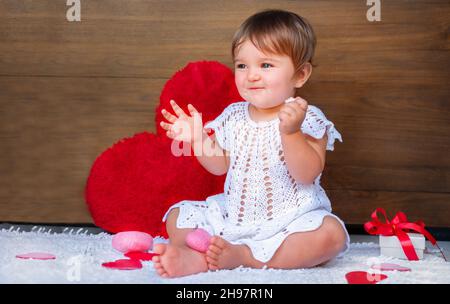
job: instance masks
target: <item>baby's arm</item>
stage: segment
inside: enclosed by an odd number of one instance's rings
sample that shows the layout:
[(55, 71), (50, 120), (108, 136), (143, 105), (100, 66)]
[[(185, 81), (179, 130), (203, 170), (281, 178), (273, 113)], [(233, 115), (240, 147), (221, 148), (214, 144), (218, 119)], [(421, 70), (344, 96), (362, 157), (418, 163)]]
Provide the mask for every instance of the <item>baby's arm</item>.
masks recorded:
[(286, 99), (286, 104), (282, 106), (279, 113), (280, 123), (280, 131), (284, 154), (289, 173), (298, 182), (304, 184), (312, 184), (324, 169), (325, 163), (325, 158), (327, 142), (327, 135), (325, 134), (323, 138), (317, 139), (302, 132), (298, 127), (305, 119), (308, 106), (307, 101), (300, 97)]
[(228, 152), (220, 147), (214, 135), (210, 136), (203, 130), (203, 134), (201, 142), (199, 141), (192, 141), (192, 147), (195, 155), (202, 166), (209, 172), (215, 175), (222, 175), (227, 173), (229, 165), (229, 156)]
[(281, 138), (287, 167), (289, 172), (296, 181), (305, 184), (312, 184), (319, 174), (323, 171), (325, 164), (325, 159), (327, 140), (327, 135), (320, 139), (316, 139), (299, 131), (288, 135), (282, 133)]
[(209, 172), (215, 175), (222, 175), (227, 172), (229, 164), (229, 158), (227, 153), (219, 145), (215, 139), (214, 135), (211, 139), (204, 129), (201, 114), (197, 111), (193, 105), (189, 104), (188, 107), (191, 116), (187, 115), (176, 103), (173, 99), (170, 103), (177, 116), (173, 115), (164, 109), (162, 109), (162, 113), (169, 123), (163, 121), (160, 123), (163, 129), (167, 131), (166, 133), (169, 138), (190, 143), (197, 158), (202, 166)]

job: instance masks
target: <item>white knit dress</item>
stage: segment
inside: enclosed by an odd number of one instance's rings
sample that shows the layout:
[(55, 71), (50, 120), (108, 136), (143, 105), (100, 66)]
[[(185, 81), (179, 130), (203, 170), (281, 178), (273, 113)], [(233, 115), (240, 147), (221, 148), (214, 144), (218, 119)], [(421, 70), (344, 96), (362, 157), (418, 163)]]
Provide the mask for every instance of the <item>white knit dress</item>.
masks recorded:
[[(205, 125), (205, 129), (213, 129), (219, 145), (230, 153), (230, 165), (227, 174), (223, 193), (207, 197), (205, 201), (184, 200), (170, 207), (162, 220), (165, 221), (170, 210), (178, 207), (180, 211), (177, 221), (177, 228), (203, 228), (212, 235), (218, 235), (233, 244), (246, 244), (251, 250), (254, 258), (262, 262), (269, 261), (286, 237), (292, 233), (310, 231), (319, 228), (325, 216), (334, 216), (345, 227), (342, 221), (331, 213), (331, 203), (320, 184), (320, 176), (310, 185), (302, 184), (295, 181), (288, 171), (283, 152), (279, 130), (279, 119), (256, 122), (249, 117), (248, 102), (237, 102), (230, 105), (214, 120)], [(309, 105), (304, 122), (300, 128), (303, 133), (319, 139), (326, 133), (328, 137), (327, 150), (332, 150), (336, 138), (342, 142), (341, 136), (334, 126), (317, 107)], [(340, 255), (344, 254), (349, 248), (349, 237), (347, 232), (347, 245)]]

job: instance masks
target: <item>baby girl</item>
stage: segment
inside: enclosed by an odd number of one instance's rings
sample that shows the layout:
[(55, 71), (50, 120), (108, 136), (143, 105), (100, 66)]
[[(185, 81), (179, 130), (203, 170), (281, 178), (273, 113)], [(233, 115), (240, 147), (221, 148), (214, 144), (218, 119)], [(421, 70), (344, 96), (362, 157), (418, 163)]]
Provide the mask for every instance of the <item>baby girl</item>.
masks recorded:
[[(320, 177), (325, 165), (326, 150), (333, 150), (335, 139), (342, 141), (341, 136), (334, 126), (317, 107), (310, 105), (300, 97), (295, 97), (296, 91), (306, 83), (312, 72), (312, 62), (316, 41), (313, 29), (306, 19), (291, 12), (276, 10), (268, 10), (256, 14), (248, 18), (237, 31), (232, 42), (232, 55), (235, 71), (235, 82), (240, 94), (246, 101), (232, 103), (214, 120), (203, 126), (201, 115), (192, 105), (188, 105), (188, 115), (175, 102), (171, 101), (175, 115), (161, 110), (168, 122), (160, 122), (170, 138), (189, 143), (203, 168), (216, 175), (227, 174), (223, 193), (207, 197), (205, 201), (182, 201), (172, 206), (164, 216), (170, 243), (155, 245), (154, 251), (160, 255), (153, 258), (155, 270), (163, 277), (177, 277), (211, 270), (232, 269), (237, 267), (295, 269), (317, 266), (345, 253), (349, 246), (349, 237), (343, 222), (331, 212), (331, 204), (320, 183)], [(197, 228), (202, 228), (212, 235), (207, 252), (196, 251), (186, 245), (186, 235)], [(208, 135), (206, 129), (214, 129), (214, 135)], [(179, 125), (189, 126), (182, 130)]]

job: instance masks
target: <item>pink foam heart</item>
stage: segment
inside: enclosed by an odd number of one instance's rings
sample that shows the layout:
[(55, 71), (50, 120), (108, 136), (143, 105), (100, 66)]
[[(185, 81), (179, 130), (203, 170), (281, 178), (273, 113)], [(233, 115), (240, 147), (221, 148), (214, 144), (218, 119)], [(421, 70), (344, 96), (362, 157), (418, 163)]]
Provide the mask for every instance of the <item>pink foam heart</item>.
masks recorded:
[(144, 261), (148, 261), (152, 260), (152, 257), (159, 254), (154, 253), (138, 252), (129, 252), (125, 254), (125, 256), (131, 259), (139, 260)]
[(40, 252), (29, 252), (31, 253), (20, 254), (16, 255), (16, 258), (25, 259), (32, 259), (43, 260), (47, 260), (56, 259), (56, 256), (52, 254), (48, 253)]
[(399, 271), (403, 272), (410, 271), (412, 270), (410, 268), (395, 264), (387, 263), (382, 263), (380, 264), (375, 264), (370, 267), (373, 269), (375, 269), (383, 271)]
[(133, 270), (142, 268), (142, 264), (139, 260), (131, 259), (118, 259), (120, 260), (115, 260), (117, 261), (103, 263), (102, 266), (107, 268), (123, 270)]
[(146, 233), (138, 231), (126, 231), (124, 232), (120, 232), (113, 236), (112, 241), (112, 247), (117, 250), (124, 253), (134, 251), (138, 251), (145, 252), (152, 248), (153, 240), (152, 236)]
[(387, 276), (383, 274), (376, 273), (372, 274), (364, 271), (352, 271), (354, 272), (350, 272), (345, 275), (346, 279), (349, 284), (375, 284), (387, 278)]
[(201, 228), (199, 228), (187, 234), (186, 239), (186, 244), (191, 248), (200, 252), (206, 252), (210, 244), (211, 235), (208, 232)]

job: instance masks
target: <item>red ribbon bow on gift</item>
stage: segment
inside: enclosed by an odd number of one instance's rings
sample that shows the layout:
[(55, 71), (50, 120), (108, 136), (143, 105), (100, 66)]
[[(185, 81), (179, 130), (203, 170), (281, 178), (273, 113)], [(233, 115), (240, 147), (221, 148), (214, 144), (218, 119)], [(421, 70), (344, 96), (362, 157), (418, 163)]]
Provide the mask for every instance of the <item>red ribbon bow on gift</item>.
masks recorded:
[[(385, 210), (382, 208), (378, 208), (371, 214), (372, 221), (366, 222), (364, 225), (365, 230), (372, 235), (393, 236), (397, 236), (401, 244), (403, 250), (408, 260), (419, 260), (411, 241), (407, 233), (411, 230), (415, 231), (423, 235), (434, 245), (439, 249), (445, 261), (447, 261), (446, 258), (441, 249), (437, 244), (433, 236), (425, 229), (425, 225), (423, 221), (418, 221), (414, 223), (408, 222), (406, 215), (402, 212), (398, 212), (390, 222), (388, 219)], [(378, 219), (377, 212), (383, 213), (385, 219), (385, 223), (383, 223)]]

